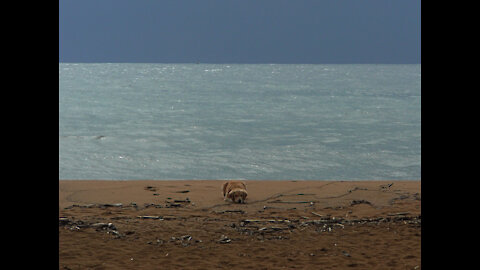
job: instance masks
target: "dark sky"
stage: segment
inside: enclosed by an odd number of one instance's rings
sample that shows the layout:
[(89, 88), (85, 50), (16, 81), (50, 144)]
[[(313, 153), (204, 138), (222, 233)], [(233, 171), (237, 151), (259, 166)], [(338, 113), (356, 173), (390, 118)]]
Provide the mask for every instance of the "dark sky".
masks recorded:
[(59, 62), (137, 62), (178, 63), (190, 62), (213, 63), (395, 63), (420, 63), (421, 31), (421, 0), (157, 0), (60, 0), (59, 5)]

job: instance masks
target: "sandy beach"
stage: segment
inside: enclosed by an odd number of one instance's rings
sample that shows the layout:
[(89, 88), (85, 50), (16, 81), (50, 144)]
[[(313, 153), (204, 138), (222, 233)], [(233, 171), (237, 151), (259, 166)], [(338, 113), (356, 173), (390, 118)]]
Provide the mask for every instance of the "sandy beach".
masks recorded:
[(237, 204), (223, 200), (221, 185), (226, 181), (218, 180), (202, 180), (168, 181), (164, 180), (94, 181), (59, 180), (59, 269), (337, 269), (421, 269), (421, 181), (246, 181), (248, 196), (245, 204)]

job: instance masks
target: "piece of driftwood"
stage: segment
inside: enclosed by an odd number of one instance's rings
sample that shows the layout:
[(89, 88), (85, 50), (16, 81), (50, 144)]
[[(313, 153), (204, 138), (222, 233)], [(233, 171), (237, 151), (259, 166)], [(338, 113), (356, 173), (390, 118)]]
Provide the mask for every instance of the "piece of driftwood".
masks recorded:
[(273, 223), (290, 223), (290, 220), (284, 219), (286, 220), (276, 220), (272, 219), (268, 220), (261, 220), (245, 219), (247, 220), (243, 220), (242, 222), (247, 223), (251, 223), (255, 222), (266, 223), (268, 222)]
[(222, 236), (218, 241), (218, 242), (223, 244), (228, 243), (232, 242), (231, 241), (231, 239), (230, 239), (226, 236), (222, 235)]
[(183, 205), (179, 203), (173, 203), (169, 202), (171, 203), (167, 203), (165, 207), (168, 208), (176, 207), (180, 207)]
[(162, 219), (162, 217), (160, 216), (137, 216), (137, 218), (144, 219)]
[(98, 230), (101, 229), (105, 229), (116, 230), (115, 224), (114, 226), (112, 223), (94, 223), (89, 226)]
[(103, 207), (121, 207), (124, 205), (121, 203), (113, 203), (115, 204), (105, 203), (107, 204), (103, 204), (97, 205), (102, 208)]
[(272, 209), (284, 209), (280, 207), (265, 206), (263, 206), (263, 210)]
[(364, 200), (352, 200), (350, 205), (353, 206), (353, 205), (362, 204), (366, 204), (371, 205), (371, 202)]
[(162, 208), (164, 207), (160, 204), (146, 203), (144, 205), (145, 208), (152, 207), (158, 208)]
[(391, 187), (394, 183), (392, 183), (388, 184), (379, 186), (383, 189), (387, 189)]
[(287, 230), (291, 228), (289, 227), (276, 227), (273, 226), (269, 227), (263, 227), (257, 230), (262, 231), (276, 231)]
[(240, 209), (238, 210), (226, 210), (216, 211), (214, 212), (220, 214), (227, 213), (239, 213), (244, 214), (245, 212), (246, 211)]
[(313, 212), (310, 212), (313, 214), (319, 217), (323, 217), (323, 215)]
[(174, 200), (175, 203), (190, 203), (191, 201), (190, 202), (189, 198), (184, 199), (186, 200)]
[(397, 213), (387, 214), (387, 216), (396, 216), (403, 215), (407, 215), (410, 213), (408, 212), (401, 212)]
[(267, 203), (279, 203), (294, 204), (312, 203), (314, 202), (310, 201), (288, 201), (276, 200), (274, 201), (270, 201)]

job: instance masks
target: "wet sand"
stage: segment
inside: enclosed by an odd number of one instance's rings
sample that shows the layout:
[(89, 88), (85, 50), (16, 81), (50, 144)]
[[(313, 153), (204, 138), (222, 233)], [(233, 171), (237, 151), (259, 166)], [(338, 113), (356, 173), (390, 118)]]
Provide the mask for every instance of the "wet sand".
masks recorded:
[(84, 181), (62, 180), (59, 184), (59, 269), (294, 269), (421, 269), (421, 181), (246, 181), (248, 193), (246, 204), (237, 204), (223, 200), (221, 186), (224, 181), (219, 180), (151, 181)]

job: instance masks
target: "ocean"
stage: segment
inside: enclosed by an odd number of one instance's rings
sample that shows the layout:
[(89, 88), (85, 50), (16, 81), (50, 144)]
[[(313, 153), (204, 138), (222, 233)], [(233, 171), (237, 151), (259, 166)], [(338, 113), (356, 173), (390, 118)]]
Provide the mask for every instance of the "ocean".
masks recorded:
[(421, 180), (421, 65), (328, 64), (324, 65), (302, 64), (163, 64), (129, 63), (59, 63), (59, 179), (137, 180), (142, 179), (178, 180), (183, 179), (308, 180)]

